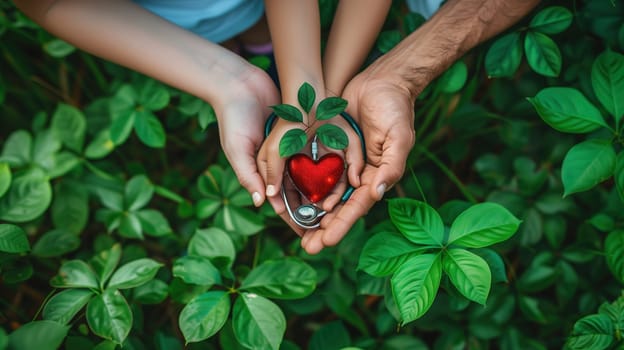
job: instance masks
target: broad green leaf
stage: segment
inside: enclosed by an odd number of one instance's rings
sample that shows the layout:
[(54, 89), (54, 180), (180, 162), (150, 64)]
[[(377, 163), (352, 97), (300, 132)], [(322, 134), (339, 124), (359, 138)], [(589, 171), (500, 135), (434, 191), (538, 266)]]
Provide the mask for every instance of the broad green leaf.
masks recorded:
[(146, 283), (133, 289), (132, 297), (133, 301), (138, 302), (142, 304), (159, 304), (163, 302), (167, 297), (169, 293), (169, 285), (161, 280), (159, 279), (154, 279)]
[(0, 224), (0, 252), (11, 253), (22, 253), (26, 252), (30, 250), (30, 245), (26, 234), (22, 228), (18, 226), (10, 224)]
[(459, 215), (452, 224), (450, 230), (448, 240), (448, 245), (451, 244), (471, 248), (481, 248), (504, 241), (511, 237), (517, 230), (520, 224), (519, 220), (505, 208), (498, 204), (486, 202), (474, 205)]
[(162, 109), (168, 105), (170, 97), (169, 93), (166, 87), (161, 83), (153, 79), (144, 80), (137, 90), (138, 92), (137, 101), (141, 107), (151, 111), (156, 111)]
[(143, 239), (144, 237), (141, 223), (137, 215), (133, 212), (122, 212), (118, 214), (119, 216), (119, 224), (118, 231), (119, 235), (126, 238)]
[(521, 295), (519, 295), (518, 299), (517, 297), (518, 306), (520, 310), (528, 320), (541, 324), (547, 323), (546, 315), (540, 306), (540, 299), (535, 298)]
[(117, 344), (114, 342), (110, 340), (104, 340), (100, 342), (91, 350), (116, 350), (117, 348)]
[(528, 31), (525, 38), (524, 44), (525, 52), (529, 66), (537, 73), (549, 77), (558, 77), (560, 73), (562, 62), (561, 53), (556, 43), (548, 36), (539, 32), (533, 31)]
[(188, 255), (180, 258), (175, 261), (172, 271), (173, 276), (180, 278), (185, 282), (191, 284), (207, 286), (211, 287), (215, 284), (221, 284), (221, 277), (219, 271), (211, 262), (208, 258), (204, 257)]
[(624, 283), (624, 230), (619, 229), (614, 231), (610, 233), (605, 240), (604, 246), (605, 252), (606, 261), (609, 268), (613, 274), (619, 281)]
[(52, 117), (51, 124), (51, 128), (53, 131), (66, 147), (76, 152), (81, 152), (83, 147), (87, 124), (84, 116), (81, 111), (74, 107), (63, 103), (60, 103), (57, 107)]
[(143, 207), (150, 201), (153, 195), (154, 188), (150, 180), (144, 175), (136, 175), (129, 180), (125, 187), (124, 196), (124, 208), (130, 211), (134, 211)]
[(441, 247), (443, 245), (444, 229), (444, 225), (438, 212), (426, 203), (412, 199), (402, 198), (398, 198), (389, 200), (388, 207), (389, 215), (393, 223), (402, 234), (412, 242), (421, 245), (429, 245)]
[(592, 67), (591, 76), (592, 86), (597, 98), (609, 113), (613, 116), (616, 123), (619, 127), (619, 122), (624, 114), (624, 55), (607, 50), (596, 58)]
[(42, 313), (43, 319), (57, 322), (64, 325), (68, 324), (73, 318), (88, 302), (95, 294), (91, 290), (85, 289), (75, 289), (71, 288), (60, 292), (51, 297), (46, 303)]
[(33, 142), (33, 146), (31, 154), (32, 161), (44, 169), (49, 170), (56, 166), (55, 161), (55, 154), (61, 149), (62, 145), (61, 141), (52, 130), (45, 130), (36, 134)]
[(285, 158), (297, 153), (304, 147), (307, 142), (307, 137), (306, 133), (302, 130), (297, 128), (293, 128), (295, 129), (288, 130), (282, 137), (279, 144), (279, 152), (281, 157)]
[(274, 112), (277, 116), (285, 120), (295, 122), (303, 122), (303, 116), (300, 110), (294, 106), (287, 104), (282, 104), (278, 105), (270, 106), (270, 107)]
[(600, 314), (594, 314), (583, 317), (575, 323), (575, 324), (571, 334), (568, 338), (566, 344), (566, 349), (577, 350), (583, 350), (590, 349), (595, 350), (608, 349), (615, 340), (612, 320), (608, 316)]
[(488, 248), (472, 249), (471, 251), (481, 257), (487, 263), (492, 275), (492, 284), (500, 282), (508, 282), (506, 269), (505, 264), (501, 256), (495, 250)]
[(282, 341), (286, 328), (286, 322), (285, 317), (280, 308), (275, 304), (269, 300), (261, 296), (251, 293), (241, 293), (236, 300), (233, 308), (232, 321), (234, 334), (239, 343), (248, 348), (253, 349), (265, 349), (278, 350)]
[(417, 29), (419, 27), (426, 22), (426, 18), (421, 14), (414, 12), (409, 12), (404, 14), (403, 20), (403, 24), (404, 32), (407, 34), (411, 33)]
[(160, 268), (164, 265), (150, 258), (142, 258), (130, 262), (123, 265), (112, 275), (107, 287), (109, 289), (124, 289), (136, 287), (145, 283), (153, 279)]
[(210, 124), (217, 122), (216, 113), (213, 108), (210, 104), (203, 102), (202, 106), (197, 115), (198, 121), (199, 127), (200, 125), (201, 130), (205, 130)]
[(217, 258), (225, 258), (227, 262), (226, 264), (228, 268), (232, 265), (236, 255), (235, 247), (231, 237), (224, 231), (215, 227), (204, 229), (198, 229), (188, 243), (188, 254), (204, 257), (212, 259)]
[(85, 157), (91, 159), (99, 159), (104, 157), (111, 153), (115, 148), (115, 143), (112, 139), (110, 129), (108, 128), (97, 133), (96, 135), (87, 146), (85, 150)]
[(587, 133), (602, 127), (608, 128), (599, 110), (580, 92), (574, 88), (564, 87), (550, 87), (542, 90), (533, 98), (528, 98), (542, 119), (549, 125), (558, 131), (570, 133)]
[(590, 189), (613, 175), (616, 163), (616, 154), (609, 140), (593, 139), (582, 142), (574, 146), (569, 150), (564, 159), (562, 165), (562, 172), (561, 176), (564, 188), (564, 196)]
[(110, 138), (112, 142), (116, 145), (121, 145), (126, 141), (130, 134), (134, 126), (137, 113), (136, 112), (132, 112), (127, 115), (121, 115), (114, 119), (111, 125), (110, 130)]
[(517, 281), (517, 289), (524, 293), (533, 293), (541, 291), (553, 285), (557, 281), (557, 277), (558, 270), (550, 264), (544, 263), (545, 262), (537, 263), (535, 259), (532, 265), (523, 272), (519, 277)]
[(337, 350), (356, 350), (361, 348), (351, 348), (347, 347), (351, 344), (351, 339), (349, 333), (342, 320), (336, 320), (324, 324), (313, 333), (311, 338), (309, 341), (309, 345), (307, 349), (312, 350), (326, 350), (330, 349)]
[(82, 260), (69, 260), (62, 264), (57, 275), (51, 279), (50, 283), (53, 287), (60, 288), (86, 288), (95, 290), (99, 288), (98, 279), (93, 269)]
[(459, 91), (465, 85), (467, 78), (468, 73), (466, 64), (463, 61), (459, 60), (450, 67), (440, 76), (438, 84), (442, 92), (451, 94)]
[(147, 146), (155, 148), (164, 148), (166, 141), (166, 133), (161, 123), (151, 112), (143, 111), (144, 112), (137, 113), (134, 122), (134, 129), (139, 139)]
[(262, 230), (265, 226), (263, 220), (263, 216), (257, 214), (256, 212), (246, 208), (237, 207), (232, 205), (225, 205), (222, 210), (218, 212), (215, 218), (215, 225), (220, 228), (224, 229), (229, 232), (235, 232), (240, 235), (247, 236), (253, 235)]
[(67, 42), (57, 38), (55, 38), (43, 44), (43, 48), (46, 53), (53, 57), (58, 58), (62, 58), (76, 51), (75, 47)]
[(402, 39), (401, 34), (398, 30), (386, 30), (379, 33), (376, 43), (376, 46), (381, 53), (386, 53), (399, 43)]
[(442, 274), (442, 263), (439, 254), (424, 254), (414, 256), (407, 260), (395, 273), (391, 278), (392, 294), (401, 315), (401, 324), (404, 325), (417, 319), (424, 315), (431, 306), (434, 300), (438, 290)]
[(141, 224), (143, 230), (146, 234), (157, 237), (164, 236), (172, 234), (172, 229), (166, 217), (160, 212), (156, 210), (152, 209), (144, 209), (138, 211), (135, 213), (139, 220)]
[(40, 237), (34, 245), (32, 250), (32, 254), (39, 257), (52, 257), (61, 256), (69, 252), (71, 252), (79, 248), (81, 242), (80, 237), (75, 234), (64, 229), (54, 229), (56, 230), (49, 231)]
[(2, 154), (0, 156), (3, 160), (7, 162), (12, 166), (17, 167), (25, 165), (31, 162), (32, 137), (30, 133), (24, 130), (17, 130), (9, 135), (5, 142), (4, 142)]
[(110, 277), (120, 261), (122, 252), (120, 244), (117, 243), (112, 245), (111, 249), (103, 250), (96, 255), (90, 260), (90, 264), (93, 268), (98, 277), (100, 284), (100, 288), (102, 289), (104, 285)]
[(330, 119), (339, 114), (345, 111), (348, 103), (347, 101), (339, 97), (328, 97), (319, 102), (316, 111), (316, 120), (326, 120)]
[(613, 174), (616, 187), (622, 201), (624, 202), (624, 151), (620, 151), (620, 152), (617, 156), (616, 161), (616, 165), (614, 170), (614, 174)]
[(317, 129), (316, 133), (321, 143), (330, 148), (338, 150), (343, 150), (348, 146), (349, 142), (348, 137), (342, 128), (332, 124), (324, 124)]
[(563, 6), (551, 6), (546, 8), (545, 8), (536, 14), (531, 21), (529, 25), (530, 29), (546, 34), (557, 34), (568, 28), (572, 22), (573, 18), (572, 12)]
[(103, 338), (111, 340), (118, 344), (123, 343), (131, 330), (133, 318), (132, 312), (126, 300), (118, 290), (114, 289), (106, 289), (103, 293), (92, 298), (87, 305), (86, 318), (89, 326), (93, 333)]
[(68, 173), (76, 167), (81, 163), (81, 159), (70, 151), (62, 151), (51, 156), (51, 167), (44, 168), (49, 178), (53, 179), (64, 175)]
[(11, 170), (8, 163), (4, 162), (0, 162), (0, 197), (1, 197), (6, 193), (9, 188), (11, 184), (12, 179), (12, 175)]
[(357, 269), (362, 270), (373, 276), (380, 277), (386, 276), (393, 273), (407, 260), (415, 255), (422, 254), (425, 248), (412, 243), (399, 234), (392, 232), (380, 232), (369, 238), (363, 248), (360, 256)]
[(9, 335), (9, 339), (8, 349), (20, 349), (55, 350), (59, 348), (67, 335), (70, 327), (50, 320), (41, 320), (37, 321), (32, 321), (23, 325)]
[(209, 338), (219, 331), (227, 321), (231, 306), (230, 301), (230, 295), (223, 291), (210, 291), (193, 298), (182, 310), (179, 316), (179, 325), (182, 332), (187, 343), (201, 341)]
[(54, 189), (54, 197), (51, 209), (52, 222), (56, 228), (62, 228), (76, 234), (80, 234), (87, 224), (89, 216), (89, 203), (88, 192), (85, 186), (81, 183), (73, 181), (69, 181), (63, 180), (56, 185)]
[(41, 170), (33, 169), (14, 178), (8, 191), (4, 196), (0, 198), (0, 220), (12, 222), (26, 222), (35, 219), (45, 212), (49, 206), (52, 198), (52, 191), (49, 181), (45, 175)]
[(303, 261), (295, 258), (285, 258), (287, 259), (272, 260), (266, 261), (252, 270), (241, 283), (240, 290), (255, 293), (268, 298), (283, 299), (298, 299), (306, 296), (313, 292), (316, 286), (317, 276), (316, 271), (310, 266)]
[(484, 306), (490, 291), (491, 283), (491, 272), (486, 261), (477, 255), (465, 249), (448, 249), (442, 257), (443, 269), (453, 284), (462, 295), (468, 299), (478, 303)]
[(488, 77), (492, 78), (501, 77), (510, 77), (514, 75), (520, 65), (522, 58), (522, 45), (520, 32), (512, 32), (497, 39), (488, 50), (485, 57), (485, 66)]
[(301, 85), (298, 91), (298, 102), (305, 112), (309, 113), (313, 106), (315, 101), (316, 95), (313, 87), (309, 83), (305, 82)]

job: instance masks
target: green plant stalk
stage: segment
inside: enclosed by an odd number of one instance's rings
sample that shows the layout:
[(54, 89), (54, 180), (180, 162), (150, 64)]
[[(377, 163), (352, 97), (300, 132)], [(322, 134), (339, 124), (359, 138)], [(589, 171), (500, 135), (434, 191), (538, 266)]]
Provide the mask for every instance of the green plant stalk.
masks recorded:
[(442, 103), (440, 98), (437, 98), (428, 109), (423, 122), (420, 124), (415, 136), (416, 136), (416, 141), (420, 139), (434, 119), (441, 106)]
[(92, 172), (96, 175), (105, 179), (112, 180), (117, 179), (113, 176), (98, 168), (87, 160), (83, 159), (82, 161), (85, 166)]
[(478, 203), (478, 200), (472, 195), (468, 189), (454, 173), (438, 158), (432, 153), (422, 146), (418, 145), (417, 147), (418, 151), (422, 153), (435, 164), (435, 165), (439, 167), (442, 172), (455, 184), (466, 199), (472, 203)]
[(81, 56), (83, 60), (92, 74), (98, 87), (102, 91), (106, 91), (108, 83), (100, 69), (95, 62), (95, 60), (89, 55), (81, 52)]

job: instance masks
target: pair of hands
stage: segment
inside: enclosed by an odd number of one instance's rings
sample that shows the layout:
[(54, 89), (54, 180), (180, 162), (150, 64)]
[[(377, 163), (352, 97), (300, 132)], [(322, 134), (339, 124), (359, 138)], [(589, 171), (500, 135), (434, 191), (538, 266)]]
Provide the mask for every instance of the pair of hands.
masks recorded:
[[(321, 221), (319, 229), (303, 230), (291, 222), (279, 193), (283, 171), (283, 160), (279, 161), (279, 153), (271, 147), (262, 147), (264, 140), (263, 130), (269, 106), (277, 104), (279, 100), (279, 93), (270, 78), (258, 75), (247, 80), (245, 89), (238, 94), (236, 102), (224, 104), (225, 108), (217, 113), (220, 117), (220, 131), (223, 148), (241, 184), (251, 193), (256, 206), (268, 199), (277, 213), (302, 237), (301, 246), (310, 254), (316, 254), (325, 247), (337, 244), (357, 220), (365, 214), (403, 174), (407, 157), (414, 143), (413, 107), (415, 99), (410, 92), (392, 81), (376, 78), (362, 72), (346, 86), (342, 97), (349, 102), (347, 112), (353, 116), (361, 127), (366, 143), (367, 162), (363, 163), (359, 140), (348, 132), (350, 148), (346, 151), (347, 175), (350, 183), (356, 188), (349, 200), (334, 207), (339, 201), (339, 195), (331, 196), (324, 202), (324, 208), (333, 208)], [(271, 164), (278, 164), (274, 170), (266, 167)], [(260, 149), (257, 161), (256, 152)], [(345, 122), (343, 129), (348, 130)]]

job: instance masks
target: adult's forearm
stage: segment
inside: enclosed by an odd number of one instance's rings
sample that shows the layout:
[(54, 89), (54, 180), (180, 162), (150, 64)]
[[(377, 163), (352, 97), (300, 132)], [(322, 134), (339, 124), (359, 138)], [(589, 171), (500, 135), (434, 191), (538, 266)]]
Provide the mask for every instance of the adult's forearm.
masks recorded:
[(368, 73), (386, 75), (410, 91), (413, 96), (417, 96), (425, 86), (471, 49), (516, 23), (538, 4), (540, 0), (448, 0), (434, 15), (433, 17), (402, 41), (392, 50), (382, 57), (369, 67)]
[(222, 95), (227, 88), (237, 83), (236, 77), (245, 77), (246, 73), (254, 68), (237, 55), (188, 31), (178, 27), (155, 15), (128, 0), (59, 0), (55, 1), (33, 0), (15, 0), (16, 5), (25, 13), (44, 28), (55, 35), (90, 53), (147, 75), (213, 103), (219, 103), (223, 100)]

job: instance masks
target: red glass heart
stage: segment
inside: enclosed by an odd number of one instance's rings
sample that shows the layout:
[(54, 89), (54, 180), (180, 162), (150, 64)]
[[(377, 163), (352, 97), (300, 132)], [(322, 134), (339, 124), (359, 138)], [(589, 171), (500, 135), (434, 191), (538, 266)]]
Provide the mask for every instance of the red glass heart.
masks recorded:
[(315, 161), (305, 154), (297, 154), (289, 158), (287, 165), (288, 172), (293, 182), (299, 191), (309, 200), (314, 203), (318, 202), (327, 196), (338, 182), (344, 170), (344, 161), (338, 154), (330, 153), (323, 156), (317, 161)]

